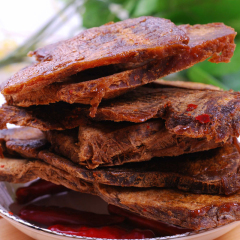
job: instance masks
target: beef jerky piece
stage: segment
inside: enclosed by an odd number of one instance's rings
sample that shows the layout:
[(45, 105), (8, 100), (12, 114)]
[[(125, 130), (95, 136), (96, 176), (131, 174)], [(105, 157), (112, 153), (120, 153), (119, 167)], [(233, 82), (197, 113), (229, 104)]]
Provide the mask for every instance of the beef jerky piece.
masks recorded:
[(6, 129), (0, 130), (0, 140), (2, 140), (6, 141), (14, 139), (15, 140), (17, 139), (22, 140), (39, 139), (43, 139), (45, 138), (43, 133), (39, 129), (28, 127), (20, 127), (22, 128), (18, 128)]
[(100, 107), (98, 109), (95, 120), (129, 121), (134, 122), (143, 122), (153, 118), (162, 118), (166, 120), (166, 128), (171, 132), (180, 135), (184, 135), (193, 138), (205, 137), (209, 140), (212, 139), (216, 142), (224, 142), (231, 136), (239, 136), (240, 128), (240, 92), (207, 90), (194, 90), (171, 88), (147, 88), (141, 87), (116, 99), (106, 102)]
[(150, 187), (171, 188), (177, 188), (187, 192), (230, 195), (237, 192), (240, 188), (240, 177), (239, 170), (240, 158), (239, 153), (234, 146), (229, 145), (222, 148), (191, 154), (187, 154), (171, 158), (153, 159), (148, 162), (126, 164), (126, 165), (120, 167), (104, 168), (90, 170), (80, 167), (69, 160), (50, 152), (46, 150), (40, 152), (38, 158), (56, 167), (66, 171), (74, 177), (78, 177), (89, 182), (97, 182), (102, 184), (119, 186), (124, 187), (135, 187), (146, 188)]
[[(177, 135), (185, 135), (192, 138), (198, 138), (207, 137), (209, 141), (211, 139), (217, 142), (226, 141), (231, 136), (239, 136), (239, 106), (240, 94), (236, 92), (226, 91), (197, 90), (173, 88), (148, 88), (140, 87), (133, 91), (113, 100), (105, 101), (98, 109), (95, 120), (103, 120), (141, 122), (147, 121), (152, 118), (162, 118), (166, 119), (166, 128)], [(1, 117), (0, 120), (0, 126), (4, 127), (7, 122), (14, 123), (20, 125), (34, 126), (43, 130), (72, 128), (81, 124), (84, 115), (87, 115), (87, 109), (77, 104), (69, 105), (65, 103), (59, 103), (48, 106), (42, 106), (32, 107), (30, 111), (26, 108), (20, 108), (4, 105), (0, 110)], [(58, 114), (57, 117), (52, 118), (50, 113)], [(44, 111), (47, 115), (40, 116)]]
[(93, 194), (94, 192), (92, 185), (82, 180), (71, 175), (65, 171), (45, 163), (41, 161), (37, 160), (30, 161), (25, 159), (4, 158), (0, 160), (0, 181), (5, 181), (13, 183), (24, 183), (38, 178), (39, 177), (48, 181), (50, 181), (56, 184), (60, 184), (66, 186), (66, 187), (76, 191), (91, 193)]
[(75, 129), (63, 131), (46, 131), (46, 138), (51, 144), (52, 148), (56, 152), (66, 157), (79, 164), (91, 169), (97, 168), (99, 166), (110, 166), (121, 165), (128, 162), (136, 162), (147, 161), (154, 157), (176, 156), (187, 153), (203, 151), (222, 146), (222, 143), (216, 143), (213, 141), (209, 141), (205, 138), (194, 139), (170, 133), (165, 127), (163, 120), (157, 119), (138, 124), (106, 122), (96, 123), (89, 121), (79, 127), (79, 130)]
[(46, 139), (33, 139), (29, 140), (11, 140), (6, 142), (6, 149), (9, 154), (14, 156), (18, 154), (19, 155), (25, 158), (27, 158), (36, 159), (40, 151), (44, 149), (49, 147), (49, 144)]
[(32, 106), (28, 108), (24, 108), (12, 106), (5, 104), (0, 108), (0, 116), (1, 114), (0, 123), (0, 129), (5, 128), (7, 123), (10, 123), (22, 126), (28, 126), (39, 129), (45, 131), (52, 129), (59, 130), (69, 129), (74, 128), (80, 125), (84, 120), (88, 110), (80, 105), (76, 104), (71, 105), (66, 103), (60, 103), (58, 104), (53, 104), (45, 106)]
[(22, 144), (17, 143), (15, 147), (14, 140), (10, 140), (11, 144), (6, 143), (7, 148), (11, 151), (15, 151), (24, 157), (28, 157), (33, 152), (37, 153), (34, 157), (44, 161), (48, 164), (69, 173), (72, 177), (76, 177), (88, 182), (97, 182), (102, 184), (126, 187), (154, 187), (177, 188), (185, 191), (199, 193), (222, 194), (230, 195), (234, 193), (240, 189), (240, 178), (239, 172), (240, 156), (237, 148), (233, 145), (225, 145), (224, 147), (191, 154), (185, 154), (180, 156), (168, 158), (157, 158), (147, 162), (126, 164), (120, 167), (105, 168), (101, 168), (90, 170), (83, 168), (69, 160), (46, 150), (39, 151), (38, 145), (30, 143), (38, 141), (41, 145), (41, 140), (29, 140), (29, 144), (22, 140)]
[[(231, 58), (235, 46), (233, 42), (235, 33), (232, 29), (222, 24), (206, 24), (208, 25), (181, 26), (187, 33), (190, 39), (189, 45), (191, 50), (173, 56), (155, 60), (148, 62), (144, 65), (131, 70), (123, 71), (116, 74), (100, 77), (94, 80), (90, 77), (87, 82), (86, 77), (82, 77), (82, 73), (73, 77), (71, 82), (57, 83), (44, 87), (41, 89), (35, 89), (31, 92), (27, 91), (8, 95), (5, 94), (8, 104), (12, 104), (22, 106), (27, 106), (39, 104), (47, 104), (59, 101), (65, 101), (71, 103), (76, 102), (86, 104), (91, 104), (93, 107), (90, 115), (93, 117), (102, 98), (106, 99), (115, 97), (133, 88), (150, 82), (156, 79), (167, 75), (173, 72), (179, 71), (189, 67), (200, 61), (204, 60), (212, 56), (211, 61), (216, 62), (223, 61), (227, 62)], [(222, 53), (220, 58), (215, 55)], [(92, 73), (97, 69), (91, 69)], [(82, 78), (86, 81), (77, 80)]]
[(96, 183), (95, 188), (98, 195), (104, 200), (109, 203), (134, 212), (138, 214), (151, 219), (168, 223), (191, 229), (198, 230), (208, 229), (228, 224), (229, 223), (240, 219), (240, 197), (239, 193), (229, 196), (207, 195), (182, 192), (178, 190), (162, 189), (140, 189), (134, 188), (112, 187), (104, 185), (97, 185)]
[[(174, 87), (190, 89), (199, 90), (222, 90), (219, 87), (207, 84), (194, 82), (181, 81), (177, 80), (172, 81), (168, 80), (158, 79), (151, 84), (154, 86), (160, 87), (158, 86), (160, 85), (164, 87)], [(150, 87), (150, 84), (149, 85)]]
[(64, 81), (65, 77), (76, 74), (78, 72), (88, 69), (106, 65), (126, 63), (130, 62), (137, 63), (150, 59), (167, 57), (183, 51), (183, 49), (188, 49), (187, 45), (189, 40), (185, 32), (177, 27), (169, 20), (151, 17), (142, 17), (134, 19), (129, 19), (121, 22), (104, 25), (100, 27), (86, 30), (75, 37), (68, 40), (59, 42), (42, 48), (30, 53), (29, 56), (35, 56), (38, 62), (33, 65), (23, 69), (11, 77), (3, 90), (4, 94), (9, 94), (27, 91), (55, 82)]
[[(11, 138), (11, 140), (6, 140), (6, 147), (9, 152), (15, 152), (26, 158), (31, 158), (40, 159), (53, 166), (67, 172), (73, 177), (79, 178), (89, 182), (97, 182), (109, 185), (144, 187), (173, 187), (193, 192), (219, 194), (231, 194), (239, 190), (240, 185), (238, 169), (239, 169), (239, 154), (237, 148), (233, 145), (226, 145), (222, 148), (213, 149), (208, 151), (182, 155), (174, 158), (168, 158), (152, 160), (148, 163), (128, 164), (118, 168), (107, 168), (92, 170), (88, 170), (77, 165), (66, 159), (48, 151), (48, 146), (42, 142), (43, 139), (18, 140), (24, 138), (24, 133), (31, 132), (31, 128), (25, 128), (23, 129), (14, 129), (15, 132), (19, 132), (23, 134), (23, 138), (19, 135), (15, 134), (18, 139)], [(68, 141), (58, 136), (61, 141)], [(9, 132), (13, 132), (13, 130), (8, 130)]]
[[(0, 138), (1, 154), (2, 152), (1, 157), (8, 156), (9, 154), (13, 156), (18, 156), (20, 155), (15, 153), (17, 152), (10, 151), (6, 146), (6, 142), (8, 142), (8, 144), (11, 144), (11, 140), (14, 140), (14, 146), (16, 147), (18, 141), (22, 142), (22, 141), (27, 143), (28, 144), (29, 144), (29, 140), (34, 140), (30, 142), (32, 143), (30, 144), (35, 144), (33, 143), (35, 140), (39, 140), (37, 145), (34, 145), (34, 147), (38, 147), (36, 146), (38, 145), (39, 150), (44, 148), (40, 146), (42, 145), (43, 146), (47, 144), (47, 142), (43, 134), (40, 130), (29, 127), (20, 127), (22, 128), (17, 128), (0, 130)], [(31, 157), (30, 155), (26, 157)]]

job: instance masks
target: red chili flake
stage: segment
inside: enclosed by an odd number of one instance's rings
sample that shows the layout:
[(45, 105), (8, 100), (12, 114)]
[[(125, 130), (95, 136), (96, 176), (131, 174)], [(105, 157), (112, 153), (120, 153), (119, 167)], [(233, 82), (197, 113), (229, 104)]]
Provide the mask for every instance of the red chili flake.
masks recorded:
[(147, 129), (151, 128), (149, 127), (151, 126), (147, 125)]
[(197, 108), (198, 105), (192, 104), (188, 104), (187, 106), (187, 110), (185, 111), (192, 111)]
[(4, 168), (5, 165), (1, 165), (1, 168)]
[(148, 210), (144, 209), (142, 210), (145, 212)]
[(11, 215), (15, 215), (13, 213), (9, 211), (8, 213)]
[(201, 123), (206, 123), (210, 122), (210, 116), (207, 114), (204, 114), (200, 115), (194, 118), (197, 120)]
[(73, 90), (69, 90), (69, 93), (72, 94), (73, 92)]

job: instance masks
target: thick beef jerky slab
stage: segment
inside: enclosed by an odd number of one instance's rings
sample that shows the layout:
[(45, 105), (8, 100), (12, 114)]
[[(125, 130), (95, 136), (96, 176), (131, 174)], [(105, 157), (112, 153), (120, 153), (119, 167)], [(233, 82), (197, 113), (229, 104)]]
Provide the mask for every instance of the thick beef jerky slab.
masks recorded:
[(3, 91), (4, 94), (12, 94), (31, 90), (39, 86), (43, 86), (55, 82), (63, 81), (65, 77), (75, 74), (86, 69), (113, 64), (124, 64), (129, 62), (136, 63), (140, 63), (149, 59), (168, 57), (189, 48), (187, 45), (189, 40), (185, 32), (177, 27), (169, 20), (151, 17), (142, 17), (134, 19), (130, 19), (120, 22), (107, 24), (99, 27), (86, 30), (71, 39), (44, 47), (29, 54), (31, 56), (35, 56), (38, 62), (33, 65), (21, 70), (10, 78)]
[(7, 141), (6, 146), (9, 151), (16, 152), (24, 157), (40, 159), (44, 161), (48, 164), (69, 173), (72, 177), (76, 177), (88, 182), (97, 182), (102, 184), (126, 187), (144, 187), (177, 188), (188, 192), (218, 194), (224, 194), (228, 195), (234, 193), (240, 189), (239, 167), (240, 161), (240, 156), (237, 148), (233, 145), (225, 145), (224, 147), (191, 154), (185, 154), (180, 156), (168, 158), (157, 158), (147, 162), (126, 164), (120, 167), (102, 168), (98, 168), (93, 170), (89, 170), (78, 165), (69, 160), (49, 151), (47, 146), (45, 150), (39, 150), (39, 146), (35, 143), (38, 141), (41, 144), (40, 140), (31, 140), (27, 143), (26, 141), (12, 141)]
[(85, 117), (88, 113), (87, 108), (78, 104), (72, 104), (72, 105), (65, 103), (60, 103), (56, 104), (37, 106), (33, 106), (26, 108), (11, 106), (4, 104), (0, 109), (0, 116), (1, 114), (0, 123), (0, 129), (6, 128), (6, 124), (9, 123), (15, 124), (21, 126), (28, 126), (33, 128), (37, 128), (43, 131), (52, 130), (61, 130), (74, 128), (79, 126), (85, 121)]
[(134, 212), (148, 218), (196, 230), (208, 229), (224, 225), (240, 219), (240, 195), (236, 194), (229, 196), (224, 196), (200, 194), (188, 193), (177, 190), (163, 189), (140, 189), (134, 188), (112, 187), (104, 185), (94, 185), (98, 195), (104, 200), (109, 203)]
[(41, 151), (37, 157), (49, 164), (68, 172), (73, 176), (77, 177), (90, 182), (97, 182), (102, 184), (126, 187), (135, 187), (146, 188), (150, 187), (169, 188), (177, 188), (184, 191), (197, 193), (220, 194), (230, 195), (236, 192), (240, 189), (240, 177), (239, 170), (240, 158), (239, 153), (233, 145), (226, 145), (224, 147), (198, 153), (188, 154), (169, 158), (153, 159), (149, 162), (125, 164), (123, 167), (101, 168), (90, 170), (80, 167), (69, 160), (46, 150)]
[[(190, 50), (173, 56), (164, 58), (160, 60), (158, 59), (149, 62), (144, 65), (131, 70), (124, 71), (114, 74), (107, 74), (110, 76), (100, 76), (94, 80), (90, 73), (88, 78), (82, 76), (83, 72), (78, 76), (74, 76), (73, 79), (63, 83), (55, 83), (39, 90), (35, 90), (31, 93), (25, 92), (17, 93), (12, 95), (6, 96), (8, 103), (23, 106), (27, 106), (35, 104), (46, 104), (61, 101), (72, 103), (76, 102), (86, 104), (90, 104), (94, 106), (91, 116), (94, 116), (96, 109), (102, 98), (113, 98), (127, 91), (132, 88), (142, 85), (169, 74), (189, 67), (200, 61), (204, 60), (212, 56), (211, 61), (216, 62), (223, 61), (228, 62), (232, 55), (235, 47), (233, 41), (235, 33), (232, 29), (222, 24), (206, 24), (208, 25), (182, 26), (189, 36), (190, 40), (189, 44)], [(110, 73), (112, 72), (111, 68), (106, 72)], [(220, 57), (215, 55), (222, 53)], [(84, 82), (77, 79), (84, 79)], [(97, 69), (92, 69), (93, 73)]]
[(66, 157), (79, 164), (91, 169), (101, 166), (110, 166), (121, 165), (128, 162), (138, 162), (150, 160), (153, 157), (177, 156), (185, 153), (198, 152), (218, 147), (223, 145), (223, 143), (216, 143), (213, 141), (207, 141), (206, 137), (194, 139), (170, 133), (165, 127), (164, 121), (160, 119), (157, 119), (138, 124), (106, 122), (96, 123), (90, 121), (80, 126), (79, 130), (75, 129), (63, 131), (46, 131), (46, 138), (51, 144), (52, 149), (56, 152)]
[[(33, 160), (38, 158), (39, 153), (43, 150), (49, 147), (46, 142), (39, 130), (33, 131), (36, 129), (28, 128), (17, 128), (15, 129), (11, 129), (1, 130), (0, 133), (1, 140), (4, 145), (4, 156), (7, 152), (8, 157), (0, 158), (0, 181), (5, 181), (15, 183), (22, 183), (30, 181), (35, 179), (39, 177), (57, 184), (61, 184), (69, 188), (77, 191), (88, 192), (93, 190), (91, 186), (83, 180), (80, 179), (71, 175), (63, 169), (58, 168), (38, 160)], [(30, 159), (32, 160), (27, 160), (26, 158)], [(22, 158), (18, 158), (21, 156)]]
[[(139, 122), (143, 122), (153, 118), (162, 118), (166, 120), (166, 128), (174, 134), (187, 136), (191, 138), (198, 138), (207, 137), (208, 140), (212, 139), (217, 142), (225, 142), (231, 136), (239, 136), (239, 112), (240, 96), (239, 92), (207, 90), (197, 90), (173, 88), (151, 88), (141, 87), (116, 99), (105, 101), (98, 109), (96, 115), (95, 120), (109, 120), (118, 122), (122, 121)], [(58, 103), (47, 106), (40, 106), (29, 108), (21, 108), (4, 105), (0, 110), (1, 117), (0, 120), (0, 126), (3, 128), (8, 122), (20, 125), (31, 126), (39, 128), (43, 130), (55, 129), (59, 130), (76, 127), (83, 122), (83, 116), (87, 115), (87, 109), (77, 104), (69, 105), (65, 103)], [(57, 118), (50, 116), (59, 116)], [(54, 114), (58, 112), (58, 115)]]
[[(5, 104), (0, 109), (1, 118), (0, 121), (0, 128), (6, 127), (6, 123), (11, 123), (23, 126), (29, 126), (41, 129), (42, 131), (53, 130), (61, 130), (74, 128), (80, 125), (83, 120), (82, 116), (88, 115), (88, 109), (82, 105), (74, 104), (69, 105), (69, 104), (63, 102), (56, 104), (51, 104), (47, 106), (34, 106), (26, 108), (16, 107)], [(177, 87), (181, 88), (201, 90), (202, 89), (220, 90), (219, 88), (211, 85), (200, 83), (189, 82), (181, 81), (168, 81), (160, 79), (162, 80), (157, 80), (152, 83), (152, 87)]]
[(39, 177), (48, 181), (50, 181), (56, 184), (60, 184), (65, 186), (70, 189), (77, 191), (89, 193), (94, 193), (92, 185), (82, 180), (71, 175), (65, 171), (50, 165), (38, 160), (32, 160), (32, 161), (24, 159), (6, 158), (2, 158), (4, 159), (0, 159), (0, 181), (5, 181), (13, 183), (24, 183), (38, 178)]
[[(11, 143), (12, 139), (14, 141), (14, 145), (15, 147), (20, 140), (21, 143), (24, 142), (26, 143), (25, 148), (26, 148), (28, 144), (30, 147), (31, 143), (35, 148), (39, 150), (44, 149), (45, 146), (47, 146), (47, 142), (42, 132), (38, 129), (33, 128), (29, 127), (20, 127), (22, 128), (17, 128), (0, 130), (0, 144), (2, 153), (1, 156), (3, 158), (10, 155), (13, 156), (18, 156), (20, 155), (15, 152), (11, 152), (6, 145), (6, 142)], [(31, 155), (27, 156), (31, 158)], [(29, 148), (32, 149), (32, 146)]]
[(95, 119), (100, 120), (143, 122), (153, 118), (162, 118), (166, 120), (166, 128), (171, 132), (180, 135), (184, 135), (193, 138), (207, 137), (208, 140), (212, 139), (217, 142), (225, 141), (231, 136), (239, 136), (240, 122), (240, 92), (207, 90), (197, 90), (170, 88), (146, 88), (142, 87), (120, 97), (107, 102), (100, 107), (98, 109)]

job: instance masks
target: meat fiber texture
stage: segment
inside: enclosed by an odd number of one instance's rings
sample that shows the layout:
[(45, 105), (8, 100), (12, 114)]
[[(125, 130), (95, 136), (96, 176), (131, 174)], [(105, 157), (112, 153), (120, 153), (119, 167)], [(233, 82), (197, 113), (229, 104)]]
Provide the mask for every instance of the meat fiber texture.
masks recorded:
[[(122, 121), (139, 123), (144, 122), (153, 118), (161, 118), (165, 120), (165, 126), (168, 131), (173, 134), (186, 136), (190, 138), (201, 138), (206, 137), (208, 141), (212, 140), (216, 142), (227, 142), (230, 136), (238, 137), (240, 128), (240, 92), (209, 90), (198, 90), (174, 88), (165, 88), (139, 87), (131, 92), (127, 93), (120, 97), (106, 101), (99, 106), (94, 119), (96, 121), (108, 120), (118, 122)], [(0, 110), (1, 117), (0, 120), (0, 127), (4, 128), (8, 122), (23, 126), (29, 126), (38, 128), (44, 131), (51, 130), (63, 130), (83, 125), (89, 112), (88, 108), (78, 104), (57, 103), (46, 106), (34, 106), (26, 108), (4, 105)], [(195, 108), (189, 109), (189, 104), (193, 104)]]
[(65, 171), (37, 159), (38, 154), (42, 151), (49, 147), (48, 143), (41, 132), (37, 129), (29, 128), (19, 128), (3, 130), (0, 131), (0, 137), (1, 143), (4, 143), (3, 154), (0, 159), (0, 181), (5, 181), (15, 183), (23, 183), (31, 181), (39, 177), (48, 181), (50, 181), (56, 184), (61, 184), (72, 190), (84, 192), (89, 192), (93, 193), (93, 187), (83, 180), (81, 180), (77, 177), (72, 176)]
[[(147, 188), (151, 187), (168, 188), (177, 188), (185, 191), (199, 193), (224, 194), (228, 195), (234, 193), (240, 189), (239, 172), (240, 156), (235, 145), (224, 145), (224, 147), (214, 149), (207, 151), (189, 154), (185, 154), (177, 157), (157, 158), (145, 163), (137, 163), (125, 164), (124, 166), (111, 168), (100, 168), (92, 170), (81, 167), (70, 160), (56, 154), (56, 153), (49, 151), (49, 146), (41, 141), (43, 139), (32, 139), (27, 141), (16, 139), (12, 139), (5, 142), (6, 147), (6, 151), (12, 154), (15, 158), (20, 156), (29, 159), (38, 159), (38, 165), (40, 160), (49, 165), (49, 168), (56, 168), (69, 174), (74, 178), (78, 178), (88, 182), (125, 187), (134, 187)], [(35, 169), (34, 173), (36, 173), (35, 162), (31, 164), (25, 161), (27, 168), (22, 168), (21, 175), (29, 176), (25, 172), (31, 170), (30, 165)], [(4, 174), (3, 178), (9, 179)], [(4, 168), (1, 172), (5, 172)]]
[[(66, 171), (56, 167), (38, 160), (5, 159), (0, 159), (1, 165), (4, 164), (0, 169), (1, 180), (6, 180), (12, 182), (24, 182), (39, 177), (57, 184), (61, 184), (76, 191), (85, 192), (98, 195), (107, 202), (129, 210), (151, 219), (158, 220), (184, 227), (196, 230), (207, 229), (227, 224), (233, 221), (240, 219), (240, 198), (238, 193), (230, 196), (207, 195), (188, 193), (177, 190), (154, 188), (138, 188), (109, 186), (100, 184), (96, 182), (92, 183), (84, 181), (84, 180), (74, 176)], [(48, 159), (55, 161), (54, 157)], [(41, 152), (46, 154), (46, 151)]]
[(31, 105), (46, 104), (62, 101), (73, 103), (91, 104), (93, 107), (89, 115), (94, 116), (97, 108), (102, 99), (114, 98), (133, 88), (146, 84), (171, 73), (185, 69), (210, 57), (212, 62), (229, 62), (235, 48), (234, 39), (236, 34), (233, 29), (222, 24), (218, 23), (203, 25), (184, 25), (177, 27), (167, 20), (150, 17), (143, 17), (136, 19), (132, 19), (121, 22), (87, 30), (72, 39), (48, 46), (31, 53), (37, 57), (38, 62), (24, 69), (12, 76), (2, 91), (10, 105), (15, 105), (27, 107)]
[[(46, 138), (51, 144), (52, 149), (56, 152), (87, 168), (92, 169), (102, 166), (112, 166), (121, 165), (128, 162), (138, 162), (147, 161), (154, 157), (178, 156), (182, 154), (203, 151), (223, 146), (223, 142), (217, 143), (213, 141), (207, 141), (206, 137), (194, 139), (170, 133), (164, 126), (164, 121), (158, 119), (154, 119), (141, 124), (103, 122), (99, 123), (89, 122), (81, 125), (78, 130), (76, 129), (61, 131), (46, 131)], [(227, 141), (231, 143), (231, 138)]]
[[(61, 164), (56, 167), (52, 164), (42, 162), (38, 160), (4, 159), (0, 159), (1, 164), (0, 172), (1, 180), (6, 180), (12, 182), (24, 182), (39, 177), (57, 184), (61, 184), (69, 188), (74, 190), (98, 195), (107, 202), (129, 210), (151, 219), (158, 220), (184, 227), (197, 230), (207, 229), (227, 224), (233, 221), (240, 219), (240, 198), (238, 193), (230, 196), (207, 195), (188, 193), (176, 190), (153, 188), (136, 188), (109, 186), (97, 183), (96, 180), (93, 184), (77, 177), (74, 177), (72, 173), (67, 172), (67, 166), (64, 171), (58, 168)], [(232, 159), (236, 153), (239, 155), (233, 147), (231, 152), (230, 147), (225, 153), (233, 154)], [(223, 167), (226, 163), (220, 166), (222, 173), (227, 170)], [(204, 171), (212, 176), (211, 169)], [(221, 149), (218, 153), (225, 158)], [(232, 170), (238, 167), (233, 163)], [(49, 159), (54, 162), (54, 158), (50, 157)], [(43, 149), (42, 154), (47, 153)], [(65, 165), (65, 160), (61, 162)], [(202, 179), (206, 176), (203, 174)], [(191, 167), (188, 171), (191, 172)]]
[(159, 189), (155, 188), (149, 189), (127, 188), (119, 187), (112, 187), (104, 185), (97, 185), (96, 183), (95, 188), (96, 193), (104, 200), (109, 203), (134, 212), (140, 215), (154, 220), (158, 220), (183, 227), (198, 230), (209, 229), (224, 225), (240, 219), (240, 197), (239, 193), (229, 196), (224, 196), (201, 194), (188, 193), (177, 190), (169, 189)]

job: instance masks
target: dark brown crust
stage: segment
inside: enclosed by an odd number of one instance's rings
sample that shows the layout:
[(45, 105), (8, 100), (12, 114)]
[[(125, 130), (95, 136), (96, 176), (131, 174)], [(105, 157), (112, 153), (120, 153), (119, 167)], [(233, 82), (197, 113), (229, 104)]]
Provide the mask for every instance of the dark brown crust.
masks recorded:
[[(212, 139), (217, 142), (225, 141), (231, 136), (239, 136), (240, 128), (240, 93), (236, 92), (226, 91), (202, 90), (194, 90), (170, 88), (159, 88), (155, 89), (142, 87), (137, 89), (132, 92), (108, 102), (99, 107), (95, 119), (100, 120), (125, 121), (138, 122), (143, 122), (152, 118), (162, 118), (166, 120), (166, 128), (173, 133), (187, 136), (193, 138), (207, 137), (208, 140)], [(210, 121), (205, 123), (198, 120), (196, 118), (204, 114), (209, 115)], [(197, 105), (197, 108), (191, 111), (187, 111), (189, 103)]]
[[(179, 135), (184, 135), (191, 138), (198, 138), (207, 137), (209, 141), (212, 139), (217, 142), (225, 142), (231, 136), (239, 137), (240, 123), (240, 96), (239, 92), (207, 90), (197, 90), (173, 88), (148, 88), (140, 87), (133, 91), (115, 99), (106, 101), (98, 108), (95, 119), (99, 121), (104, 120), (118, 121), (143, 122), (153, 118), (162, 118), (166, 120), (166, 128), (173, 133)], [(85, 123), (85, 115), (88, 115), (88, 110), (82, 106), (77, 104), (68, 105), (67, 103), (59, 103), (46, 106), (35, 106), (28, 108), (20, 108), (12, 106), (4, 105), (0, 110), (1, 117), (0, 122), (0, 127), (4, 128), (7, 122), (13, 123), (19, 125), (36, 127), (45, 131), (51, 129), (61, 130), (75, 127)], [(210, 118), (210, 122), (202, 123), (195, 118), (204, 114), (207, 114)], [(194, 104), (198, 107), (191, 111), (187, 111), (189, 104)]]
[(234, 145), (226, 145), (222, 148), (213, 149), (208, 151), (182, 155), (177, 157), (167, 158), (158, 158), (154, 159), (149, 162), (127, 164), (121, 167), (103, 168), (92, 170), (88, 170), (75, 164), (69, 160), (49, 151), (46, 145), (43, 148), (41, 140), (29, 140), (29, 142), (17, 140), (14, 145), (14, 139), (6, 143), (7, 148), (10, 152), (14, 151), (24, 157), (41, 159), (51, 166), (53, 166), (69, 173), (72, 177), (76, 177), (88, 182), (97, 182), (102, 184), (126, 187), (158, 187), (177, 188), (186, 191), (198, 193), (223, 194), (229, 195), (234, 193), (240, 189), (240, 181), (239, 172), (240, 156), (237, 149)]
[(229, 195), (237, 192), (240, 188), (240, 178), (239, 171), (240, 157), (238, 152), (234, 146), (229, 145), (224, 147), (199, 153), (190, 154), (169, 158), (162, 158), (154, 159), (149, 162), (127, 164), (121, 167), (107, 168), (103, 168), (92, 170), (88, 170), (78, 166), (70, 161), (46, 150), (39, 153), (38, 157), (49, 164), (64, 170), (73, 176), (92, 182), (97, 182), (102, 184), (119, 186), (124, 187), (142, 187), (146, 188), (150, 187), (171, 188), (177, 188), (189, 192), (215, 194), (222, 194)]
[[(153, 81), (158, 78), (162, 77), (174, 72), (188, 68), (200, 61), (203, 61), (210, 57), (212, 62), (229, 62), (235, 48), (234, 40), (235, 34), (234, 30), (224, 25), (225, 24), (213, 23), (215, 24), (199, 25), (192, 26), (188, 25), (183, 25), (179, 27), (185, 30), (190, 39), (189, 45), (191, 50), (172, 56), (147, 62), (145, 65), (130, 70), (124, 71), (111, 75), (88, 81), (81, 81), (81, 74), (75, 78), (74, 83), (62, 82), (64, 83), (54, 83), (39, 90), (35, 88), (32, 92), (25, 91), (14, 94), (8, 96), (4, 93), (6, 97), (8, 104), (12, 104), (26, 107), (32, 105), (53, 103), (59, 101), (64, 101), (70, 103), (77, 103), (90, 104), (94, 107), (89, 115), (94, 116), (96, 109), (102, 98), (107, 99), (116, 97), (135, 87), (143, 85)], [(92, 70), (94, 73), (95, 69)]]
[(47, 46), (30, 53), (29, 56), (35, 56), (38, 62), (33, 65), (22, 70), (14, 75), (8, 82), (3, 91), (4, 94), (10, 94), (36, 88), (40, 85), (43, 86), (59, 80), (87, 69), (105, 65), (132, 62), (141, 62), (150, 58), (162, 58), (174, 54), (187, 48), (188, 38), (185, 33), (177, 27), (170, 21), (165, 19), (150, 17), (141, 17), (134, 19), (130, 19), (120, 22), (86, 30), (71, 39)]
[(52, 130), (61, 130), (78, 127), (84, 120), (84, 116), (87, 115), (87, 109), (81, 106), (76, 104), (72, 105), (64, 103), (59, 103), (59, 104), (43, 106), (33, 106), (28, 108), (24, 108), (12, 106), (5, 104), (0, 108), (0, 116), (1, 114), (0, 123), (0, 129), (5, 128), (7, 123), (10, 123), (22, 126), (27, 126), (39, 129), (43, 131)]
[(56, 152), (81, 165), (85, 166), (91, 170), (100, 166), (110, 166), (121, 165), (127, 162), (136, 162), (147, 161), (154, 157), (178, 156), (182, 154), (207, 150), (218, 147), (223, 145), (223, 143), (216, 143), (213, 141), (207, 141), (207, 138), (194, 139), (169, 133), (164, 126), (164, 121), (160, 119), (157, 119), (138, 124), (105, 122), (97, 123), (89, 121), (79, 127), (79, 130), (76, 129), (64, 131), (46, 131), (46, 138), (51, 144), (52, 148)]
[(65, 171), (45, 163), (41, 161), (35, 160), (31, 161), (23, 159), (18, 159), (4, 158), (0, 160), (0, 181), (5, 181), (13, 183), (24, 183), (38, 178), (39, 177), (46, 180), (54, 183), (63, 185), (72, 190), (94, 194), (94, 191), (92, 185), (79, 178), (72, 176)]
[(6, 149), (10, 155), (14, 155), (15, 156), (17, 154), (25, 158), (35, 159), (37, 158), (40, 151), (49, 147), (49, 145), (46, 139), (38, 139), (24, 140), (20, 140), (14, 139), (16, 140), (12, 140), (6, 141)]
[(205, 195), (181, 192), (177, 190), (161, 189), (140, 189), (132, 188), (112, 187), (104, 185), (95, 185), (96, 192), (102, 199), (109, 203), (134, 212), (151, 219), (157, 220), (187, 228), (198, 230), (207, 229), (221, 226), (240, 219), (240, 195), (237, 194), (229, 196)]

